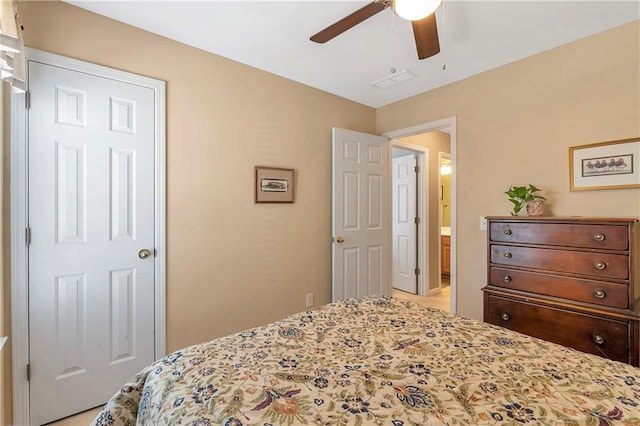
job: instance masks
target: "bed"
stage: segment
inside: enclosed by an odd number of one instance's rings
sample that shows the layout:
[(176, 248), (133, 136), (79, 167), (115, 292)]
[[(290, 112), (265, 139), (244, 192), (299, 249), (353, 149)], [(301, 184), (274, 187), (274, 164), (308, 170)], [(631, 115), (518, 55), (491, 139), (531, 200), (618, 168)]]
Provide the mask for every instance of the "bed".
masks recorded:
[(587, 425), (640, 424), (640, 369), (523, 335), (502, 328), (389, 297), (373, 297), (340, 301), (288, 317), (284, 320), (174, 352), (144, 369), (118, 391), (93, 421), (95, 425), (125, 424), (164, 425), (182, 424), (205, 425), (294, 425), (307, 424), (330, 425), (459, 425), (494, 424)]

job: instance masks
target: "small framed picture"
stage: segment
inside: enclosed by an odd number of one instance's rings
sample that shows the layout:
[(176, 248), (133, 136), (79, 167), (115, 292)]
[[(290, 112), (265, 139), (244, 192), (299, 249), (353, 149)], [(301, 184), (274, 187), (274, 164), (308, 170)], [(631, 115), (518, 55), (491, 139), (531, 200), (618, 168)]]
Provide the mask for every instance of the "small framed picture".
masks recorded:
[(255, 203), (294, 203), (295, 178), (295, 169), (280, 168), (260, 166), (255, 166)]
[(640, 138), (635, 138), (577, 146), (569, 148), (570, 176), (570, 191), (635, 188), (640, 187)]

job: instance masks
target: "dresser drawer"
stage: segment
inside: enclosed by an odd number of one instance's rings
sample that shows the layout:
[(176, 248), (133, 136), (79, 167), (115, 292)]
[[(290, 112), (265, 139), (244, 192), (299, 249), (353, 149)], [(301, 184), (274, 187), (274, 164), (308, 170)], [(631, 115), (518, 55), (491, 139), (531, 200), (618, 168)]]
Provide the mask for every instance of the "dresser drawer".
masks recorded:
[(490, 241), (574, 247), (619, 250), (625, 250), (629, 249), (628, 230), (627, 226), (589, 224), (543, 223), (515, 222), (491, 222)]
[(487, 309), (484, 321), (497, 325), (525, 334), (613, 360), (630, 363), (629, 322), (594, 316), (542, 306), (524, 301), (518, 301), (486, 294)]
[(624, 255), (569, 251), (565, 250), (513, 246), (491, 245), (490, 259), (491, 263), (520, 267), (525, 267), (574, 274), (586, 275), (595, 277), (627, 280), (629, 276), (628, 256)]
[(543, 274), (495, 267), (490, 267), (490, 284), (501, 287), (527, 292), (561, 298), (615, 308), (629, 309), (629, 285), (615, 283)]

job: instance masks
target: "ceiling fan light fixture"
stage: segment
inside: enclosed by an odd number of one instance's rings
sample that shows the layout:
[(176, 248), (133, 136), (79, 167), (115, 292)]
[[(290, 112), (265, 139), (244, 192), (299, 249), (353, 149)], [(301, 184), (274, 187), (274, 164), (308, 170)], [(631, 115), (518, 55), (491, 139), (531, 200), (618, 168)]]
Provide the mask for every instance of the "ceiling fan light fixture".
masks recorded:
[(402, 18), (411, 21), (415, 21), (423, 19), (433, 13), (441, 4), (442, 0), (393, 0), (393, 9), (396, 14)]

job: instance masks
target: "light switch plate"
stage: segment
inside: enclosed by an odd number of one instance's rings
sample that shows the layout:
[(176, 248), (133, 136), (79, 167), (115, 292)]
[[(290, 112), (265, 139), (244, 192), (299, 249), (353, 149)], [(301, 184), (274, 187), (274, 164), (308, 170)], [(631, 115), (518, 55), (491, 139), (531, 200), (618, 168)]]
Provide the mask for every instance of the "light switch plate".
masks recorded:
[(480, 230), (482, 231), (486, 231), (487, 229), (487, 221), (486, 217), (482, 216), (480, 218)]

